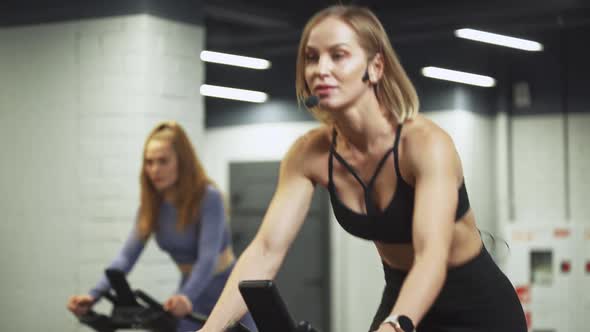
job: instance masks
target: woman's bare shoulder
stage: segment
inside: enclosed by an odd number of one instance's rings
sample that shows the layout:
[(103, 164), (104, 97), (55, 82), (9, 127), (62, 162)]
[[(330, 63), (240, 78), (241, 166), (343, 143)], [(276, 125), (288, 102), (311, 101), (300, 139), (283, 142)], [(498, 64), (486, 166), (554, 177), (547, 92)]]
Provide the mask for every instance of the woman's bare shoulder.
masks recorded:
[(310, 130), (298, 138), (292, 145), (291, 150), (295, 152), (299, 155), (303, 155), (307, 158), (312, 157), (314, 154), (323, 152), (328, 151), (330, 145), (331, 139), (331, 129), (325, 125), (320, 126)]
[(331, 128), (323, 124), (322, 126), (312, 129), (298, 138), (292, 145), (287, 154), (283, 160), (284, 167), (302, 174), (316, 182), (322, 177), (317, 171), (321, 169), (329, 150), (331, 141)]
[(439, 146), (454, 147), (454, 143), (450, 135), (440, 126), (430, 119), (422, 115), (417, 115), (414, 119), (408, 120), (403, 124), (402, 143), (408, 147), (418, 151), (428, 149), (432, 144)]
[(402, 149), (413, 169), (420, 166), (420, 164), (426, 164), (430, 163), (434, 160), (446, 160), (460, 172), (461, 169), (459, 157), (453, 140), (447, 131), (430, 119), (422, 115), (418, 115), (414, 119), (404, 122), (404, 130), (402, 136)]

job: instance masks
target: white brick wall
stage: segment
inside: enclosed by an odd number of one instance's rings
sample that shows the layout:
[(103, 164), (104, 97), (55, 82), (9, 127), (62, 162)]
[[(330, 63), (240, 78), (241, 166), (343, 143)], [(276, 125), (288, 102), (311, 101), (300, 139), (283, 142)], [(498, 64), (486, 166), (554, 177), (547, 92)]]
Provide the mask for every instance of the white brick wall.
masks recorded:
[(572, 222), (585, 225), (590, 229), (590, 204), (588, 204), (590, 193), (590, 117), (590, 113), (581, 113), (577, 114), (571, 114), (568, 121), (569, 125), (569, 152), (570, 156), (569, 171), (570, 179), (569, 183), (570, 187), (570, 198), (571, 218)]
[(515, 117), (512, 121), (512, 158), (513, 162), (515, 218), (516, 222), (525, 222), (552, 223), (561, 222), (565, 220), (564, 128), (562, 115), (539, 115), (532, 117)]
[[(499, 191), (498, 209), (501, 221), (508, 222), (510, 207), (509, 199), (512, 199), (514, 206), (513, 222), (529, 224), (547, 224), (560, 225), (566, 223), (590, 225), (590, 209), (587, 203), (587, 198), (590, 193), (590, 150), (587, 143), (590, 139), (590, 115), (586, 113), (573, 113), (568, 115), (567, 134), (564, 124), (565, 118), (562, 114), (522, 116), (509, 119), (502, 113), (497, 117), (504, 119), (497, 124), (500, 129), (496, 137), (499, 158), (503, 158), (498, 163), (498, 180), (501, 187)], [(513, 173), (514, 196), (510, 198), (508, 184), (508, 173), (511, 169)], [(512, 125), (512, 141), (507, 141), (507, 128)], [(510, 144), (512, 148), (512, 164), (507, 160), (509, 152), (506, 147)], [(564, 159), (568, 148), (569, 159), (567, 165)], [(566, 190), (569, 197), (569, 204), (566, 199)], [(569, 209), (570, 216), (567, 220), (567, 209)], [(566, 167), (570, 175), (566, 176)]]
[[(204, 44), (203, 27), (177, 23), (146, 15), (136, 15), (4, 29), (0, 30), (0, 144), (3, 153), (0, 176), (0, 207), (3, 217), (0, 228), (0, 262), (3, 272), (0, 276), (0, 293), (8, 300), (0, 308), (0, 331), (75, 331), (77, 324), (64, 308), (68, 295), (86, 292), (97, 280), (102, 270), (118, 251), (132, 226), (138, 204), (140, 160), (145, 136), (159, 120), (175, 119), (184, 126), (199, 152), (203, 136), (203, 103), (197, 89), (203, 80), (203, 67), (198, 55)], [(178, 273), (167, 257), (151, 243), (131, 277), (132, 282), (162, 299), (177, 288)]]
[[(551, 276), (554, 282), (550, 285), (532, 285), (531, 292), (532, 301), (526, 309), (532, 312), (533, 329), (549, 329), (559, 326), (558, 331), (584, 331), (587, 326), (587, 314), (590, 303), (586, 295), (590, 289), (590, 280), (584, 269), (590, 258), (588, 249), (590, 242), (590, 209), (587, 202), (590, 191), (590, 151), (588, 147), (590, 122), (590, 113), (573, 113), (568, 115), (560, 114), (519, 116), (511, 119), (502, 114), (497, 138), (499, 154), (498, 171), (499, 190), (498, 195), (499, 227), (512, 248), (502, 261), (504, 269), (515, 285), (524, 286), (531, 285), (530, 250), (552, 250), (554, 256)], [(563, 259), (572, 262), (571, 273), (562, 273), (559, 266)], [(555, 234), (555, 229), (568, 229), (572, 234), (561, 239)], [(509, 191), (509, 171), (513, 172), (513, 194)], [(512, 141), (507, 138), (507, 127), (512, 125)], [(514, 215), (509, 215), (512, 202)], [(507, 147), (513, 148), (511, 156)], [(558, 297), (561, 301), (555, 302)]]

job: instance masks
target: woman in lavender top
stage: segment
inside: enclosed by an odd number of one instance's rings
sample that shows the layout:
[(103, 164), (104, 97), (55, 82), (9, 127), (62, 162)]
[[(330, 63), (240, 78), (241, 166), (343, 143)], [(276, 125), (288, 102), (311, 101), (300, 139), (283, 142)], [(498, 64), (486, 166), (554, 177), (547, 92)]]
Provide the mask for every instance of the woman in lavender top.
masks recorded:
[[(153, 129), (145, 142), (140, 180), (141, 186), (141, 199), (136, 222), (121, 251), (108, 267), (130, 272), (142, 252), (149, 237), (153, 234), (159, 247), (168, 254), (177, 265), (182, 275), (178, 291), (164, 302), (164, 308), (175, 316), (181, 318), (193, 311), (206, 315), (210, 313), (221, 292), (234, 265), (235, 258), (231, 245), (230, 233), (226, 221), (222, 196), (209, 179), (197, 157), (193, 147), (181, 126), (175, 122), (162, 122)], [(110, 288), (108, 280), (104, 276), (88, 294), (72, 296), (67, 303), (68, 309), (77, 316), (85, 314)], [(178, 331), (196, 330), (200, 326), (182, 319)], [(241, 321), (252, 330), (256, 330), (252, 319), (247, 313)]]

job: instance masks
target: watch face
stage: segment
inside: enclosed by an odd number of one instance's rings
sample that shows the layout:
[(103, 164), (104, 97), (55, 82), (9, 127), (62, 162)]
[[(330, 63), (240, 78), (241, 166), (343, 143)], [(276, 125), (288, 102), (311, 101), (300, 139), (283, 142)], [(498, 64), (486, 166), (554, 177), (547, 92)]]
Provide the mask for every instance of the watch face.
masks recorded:
[(408, 317), (404, 315), (400, 315), (398, 319), (398, 322), (403, 331), (408, 332), (413, 332), (414, 330), (414, 326), (412, 320)]

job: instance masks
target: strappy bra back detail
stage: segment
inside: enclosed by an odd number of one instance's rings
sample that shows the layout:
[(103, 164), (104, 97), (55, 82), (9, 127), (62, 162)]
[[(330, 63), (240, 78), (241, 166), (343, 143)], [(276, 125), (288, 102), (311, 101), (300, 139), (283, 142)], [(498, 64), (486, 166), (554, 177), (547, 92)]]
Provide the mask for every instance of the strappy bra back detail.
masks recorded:
[[(403, 180), (399, 167), (398, 147), (401, 135), (402, 123), (397, 128), (395, 140), (392, 148), (388, 150), (379, 162), (375, 171), (368, 183), (364, 182), (354, 169), (336, 150), (336, 139), (337, 133), (334, 128), (333, 132), (328, 164), (329, 170), (328, 189), (334, 213), (339, 224), (350, 234), (364, 239), (388, 243), (410, 243), (412, 239), (412, 221), (414, 205), (414, 188)], [(339, 198), (333, 179), (333, 163), (334, 157), (345, 167), (360, 184), (363, 190), (367, 214), (358, 213), (347, 207)], [(383, 211), (379, 211), (371, 193), (377, 176), (392, 152), (394, 159), (394, 167), (397, 178), (397, 184), (392, 199)], [(469, 201), (464, 181), (459, 189), (459, 198), (455, 220), (459, 221), (469, 209)]]

